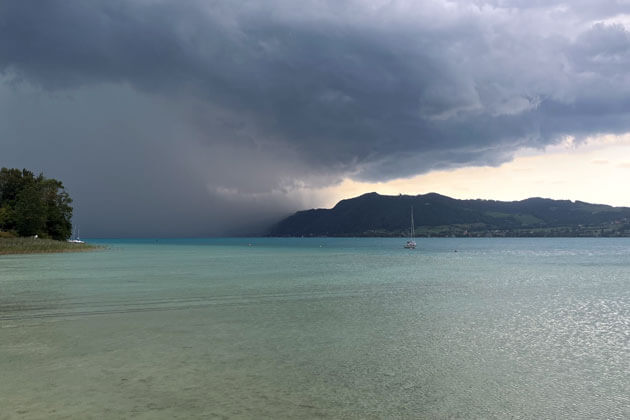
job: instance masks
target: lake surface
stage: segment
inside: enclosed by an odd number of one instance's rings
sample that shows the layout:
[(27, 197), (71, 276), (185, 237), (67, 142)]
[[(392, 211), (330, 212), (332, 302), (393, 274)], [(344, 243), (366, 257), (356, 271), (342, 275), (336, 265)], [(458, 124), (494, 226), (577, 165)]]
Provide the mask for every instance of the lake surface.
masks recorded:
[(417, 250), (403, 250), (404, 239), (241, 239), (91, 241), (108, 245), (105, 251), (71, 254), (0, 256), (0, 419), (27, 418), (165, 418), (572, 418), (630, 418), (630, 239), (419, 239)]

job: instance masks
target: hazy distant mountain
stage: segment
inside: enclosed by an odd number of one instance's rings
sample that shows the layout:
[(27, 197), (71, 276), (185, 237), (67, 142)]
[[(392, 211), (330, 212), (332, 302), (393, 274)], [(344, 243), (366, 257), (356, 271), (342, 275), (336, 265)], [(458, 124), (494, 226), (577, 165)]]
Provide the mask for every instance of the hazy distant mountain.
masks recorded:
[(522, 201), (506, 202), (490, 200), (460, 200), (434, 193), (414, 196), (405, 195), (385, 196), (373, 192), (358, 197), (340, 201), (333, 209), (316, 209), (300, 211), (276, 224), (269, 232), (270, 236), (407, 236), (410, 229), (410, 213), (413, 208), (417, 236), (630, 236), (630, 208), (593, 204), (577, 201), (530, 198)]

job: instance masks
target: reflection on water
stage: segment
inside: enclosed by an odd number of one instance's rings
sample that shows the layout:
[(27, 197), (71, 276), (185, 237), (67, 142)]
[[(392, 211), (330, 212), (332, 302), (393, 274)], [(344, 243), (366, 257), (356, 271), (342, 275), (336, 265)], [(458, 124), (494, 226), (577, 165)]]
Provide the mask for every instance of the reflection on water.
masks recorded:
[(568, 239), (420, 239), (416, 251), (403, 250), (400, 239), (253, 239), (129, 241), (110, 242), (107, 252), (0, 257), (0, 419), (9, 418), (453, 418), (630, 418), (630, 247), (626, 240)]

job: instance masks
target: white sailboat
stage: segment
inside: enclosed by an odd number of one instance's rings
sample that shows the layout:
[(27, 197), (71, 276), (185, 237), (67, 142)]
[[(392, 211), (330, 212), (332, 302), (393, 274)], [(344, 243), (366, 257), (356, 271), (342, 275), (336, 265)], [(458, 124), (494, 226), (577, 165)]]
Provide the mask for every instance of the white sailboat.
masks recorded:
[(74, 239), (68, 239), (67, 242), (72, 243), (86, 243), (80, 239), (79, 233), (79, 229), (77, 227), (76, 232), (76, 234)]
[(414, 228), (413, 209), (413, 205), (411, 208), (411, 223), (410, 236), (409, 240), (405, 244), (404, 248), (409, 249), (415, 249), (416, 247), (416, 243), (414, 239), (414, 234), (415, 226)]

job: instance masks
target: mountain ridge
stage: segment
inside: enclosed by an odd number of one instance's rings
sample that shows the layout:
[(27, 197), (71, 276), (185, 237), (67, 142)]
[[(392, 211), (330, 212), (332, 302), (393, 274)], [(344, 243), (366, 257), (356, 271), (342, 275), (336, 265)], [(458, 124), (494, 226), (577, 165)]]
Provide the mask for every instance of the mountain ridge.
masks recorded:
[(588, 203), (582, 201), (560, 200), (538, 197), (533, 197), (518, 201), (504, 201), (480, 199), (456, 199), (433, 192), (422, 195), (405, 195), (389, 196), (371, 192), (356, 197), (341, 200), (331, 209), (313, 209), (299, 211), (273, 225), (266, 236), (322, 236), (345, 237), (360, 236), (397, 237), (409, 235), (410, 211), (413, 206), (417, 236), (444, 236), (471, 237), (494, 236), (510, 237), (551, 236), (578, 237), (605, 236), (621, 237), (630, 236), (630, 208)]

